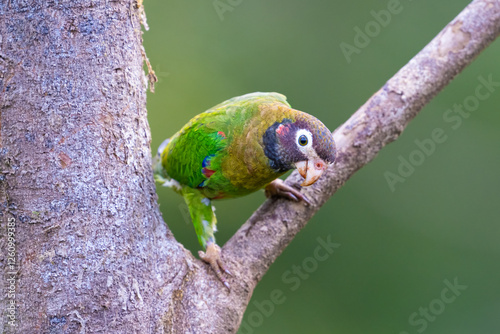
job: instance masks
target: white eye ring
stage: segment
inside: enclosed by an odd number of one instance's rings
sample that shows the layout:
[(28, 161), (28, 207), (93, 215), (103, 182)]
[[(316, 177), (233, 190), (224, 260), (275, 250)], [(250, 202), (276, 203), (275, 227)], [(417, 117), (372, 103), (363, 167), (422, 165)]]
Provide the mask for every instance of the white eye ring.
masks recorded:
[(305, 151), (311, 147), (312, 147), (313, 143), (313, 139), (312, 135), (308, 130), (304, 129), (301, 129), (296, 132), (296, 144), (298, 148), (302, 151)]

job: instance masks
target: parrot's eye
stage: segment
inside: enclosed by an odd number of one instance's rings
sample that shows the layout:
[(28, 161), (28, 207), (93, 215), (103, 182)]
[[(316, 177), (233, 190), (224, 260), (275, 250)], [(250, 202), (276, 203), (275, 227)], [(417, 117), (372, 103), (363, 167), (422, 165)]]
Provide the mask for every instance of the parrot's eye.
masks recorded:
[(301, 151), (305, 152), (312, 146), (313, 142), (313, 138), (311, 132), (305, 129), (299, 129), (296, 133), (296, 140), (297, 146)]
[(298, 139), (298, 141), (299, 145), (304, 146), (306, 146), (308, 143), (308, 138), (304, 135), (300, 135)]

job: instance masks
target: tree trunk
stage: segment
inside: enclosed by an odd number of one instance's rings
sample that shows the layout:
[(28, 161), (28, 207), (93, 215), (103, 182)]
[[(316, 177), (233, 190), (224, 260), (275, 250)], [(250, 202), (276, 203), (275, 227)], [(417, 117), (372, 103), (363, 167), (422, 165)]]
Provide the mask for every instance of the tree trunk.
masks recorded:
[[(2, 219), (1, 232), (1, 257), (5, 278), (1, 280), (1, 310), (7, 310), (4, 331), (13, 330), (19, 333), (95, 333), (151, 333), (167, 325), (173, 310), (186, 273), (185, 252), (168, 231), (159, 212), (151, 168), (150, 133), (146, 115), (146, 80), (143, 70), (140, 12), (135, 2), (87, 1), (54, 1), (2, 1), (0, 12), (1, 134), (1, 167), (0, 200)], [(12, 237), (15, 242), (15, 253), (9, 255), (7, 227), (14, 227)], [(9, 297), (4, 293), (14, 287), (15, 296)], [(13, 301), (16, 307), (13, 313), (8, 307)]]
[[(0, 261), (4, 276), (0, 281), (0, 308), (4, 315), (0, 327), (1, 332), (35, 333), (236, 333), (254, 287), (270, 265), (314, 213), (353, 173), (371, 160), (383, 146), (394, 140), (423, 106), (500, 33), (500, 4), (496, 1), (476, 0), (340, 128), (335, 133), (339, 151), (339, 162), (307, 192), (314, 205), (308, 207), (280, 200), (268, 200), (223, 248), (223, 257), (234, 275), (230, 291), (224, 288), (206, 265), (197, 260), (176, 241), (164, 223), (158, 208), (151, 166), (150, 134), (146, 116), (146, 97), (147, 79), (143, 71), (144, 56), (141, 33), (142, 6), (133, 1), (2, 1), (0, 7), (0, 247)], [(288, 182), (298, 182), (294, 173)]]

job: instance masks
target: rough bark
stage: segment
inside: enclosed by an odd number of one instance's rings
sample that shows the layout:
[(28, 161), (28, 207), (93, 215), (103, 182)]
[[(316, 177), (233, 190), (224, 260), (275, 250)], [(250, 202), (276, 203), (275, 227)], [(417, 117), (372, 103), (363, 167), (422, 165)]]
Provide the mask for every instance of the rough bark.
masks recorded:
[[(177, 276), (185, 266), (183, 249), (168, 232), (159, 212), (151, 168), (150, 133), (146, 115), (146, 80), (143, 70), (140, 12), (135, 2), (87, 1), (67, 1), (57, 2), (41, 1), (2, 1), (0, 27), (1, 171), (0, 200), (2, 219), (1, 232), (1, 261), (4, 271), (1, 308), (4, 312), (11, 299), (4, 297), (8, 278), (15, 277), (16, 331), (20, 333), (137, 333), (149, 333), (162, 327), (161, 320), (173, 308), (172, 296), (182, 283), (182, 276)], [(6, 230), (9, 220), (15, 223), (16, 259), (15, 271), (8, 268)], [(7, 322), (1, 321), (5, 331), (13, 329)]]
[[(141, 10), (135, 2), (89, 1), (2, 1), (0, 9), (0, 218), (0, 263), (4, 272), (0, 284), (0, 307), (4, 314), (0, 327), (3, 332), (34, 333), (236, 333), (254, 288), (271, 264), (318, 209), (353, 173), (373, 159), (381, 148), (396, 139), (421, 108), (500, 34), (500, 5), (499, 1), (475, 0), (346, 122), (334, 132), (339, 154), (336, 164), (313, 186), (303, 190), (314, 204), (310, 206), (274, 199), (266, 201), (223, 248), (223, 258), (233, 273), (230, 292), (224, 288), (209, 269), (176, 241), (163, 222), (158, 208), (151, 168), (150, 136), (145, 107), (147, 81), (142, 68), (143, 57), (140, 27)], [(10, 255), (9, 233), (14, 225), (15, 244), (14, 264)], [(12, 299), (15, 303), (15, 327), (8, 324)], [(294, 172), (286, 182), (298, 185), (300, 177)], [(10, 297), (13, 286), (16, 297)]]

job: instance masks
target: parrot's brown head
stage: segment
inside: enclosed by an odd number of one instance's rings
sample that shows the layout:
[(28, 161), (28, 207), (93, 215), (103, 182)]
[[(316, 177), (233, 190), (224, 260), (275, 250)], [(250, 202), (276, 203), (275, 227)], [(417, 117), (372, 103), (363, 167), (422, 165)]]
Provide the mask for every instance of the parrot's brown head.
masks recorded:
[(277, 172), (283, 172), (293, 168), (297, 168), (301, 176), (305, 179), (301, 186), (308, 186), (316, 182), (326, 169), (328, 165), (333, 163), (335, 159), (336, 149), (332, 134), (324, 124), (314, 117), (298, 110), (294, 121), (287, 118), (273, 124), (266, 130), (263, 136), (263, 142), (265, 154), (269, 160), (270, 167)]

